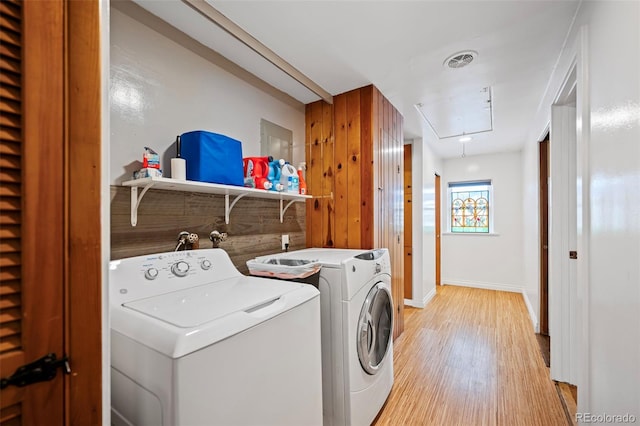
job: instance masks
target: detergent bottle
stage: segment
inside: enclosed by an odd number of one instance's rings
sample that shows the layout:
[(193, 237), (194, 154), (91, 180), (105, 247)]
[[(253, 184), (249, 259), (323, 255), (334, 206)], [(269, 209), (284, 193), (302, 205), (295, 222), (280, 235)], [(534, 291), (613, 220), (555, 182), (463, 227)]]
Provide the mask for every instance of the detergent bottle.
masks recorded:
[(251, 158), (243, 158), (244, 185), (246, 187), (255, 188), (254, 169), (254, 164)]
[(273, 160), (269, 162), (269, 170), (267, 179), (271, 184), (271, 188), (268, 190), (277, 191), (283, 191), (284, 187), (281, 182), (281, 167), (280, 160)]
[(259, 189), (270, 189), (272, 185), (268, 179), (269, 169), (269, 157), (245, 157), (244, 159), (245, 186), (252, 187)]
[(280, 160), (281, 168), (281, 177), (280, 181), (283, 186), (284, 190), (289, 193), (299, 193), (299, 180), (296, 168), (289, 163), (284, 161), (285, 160)]

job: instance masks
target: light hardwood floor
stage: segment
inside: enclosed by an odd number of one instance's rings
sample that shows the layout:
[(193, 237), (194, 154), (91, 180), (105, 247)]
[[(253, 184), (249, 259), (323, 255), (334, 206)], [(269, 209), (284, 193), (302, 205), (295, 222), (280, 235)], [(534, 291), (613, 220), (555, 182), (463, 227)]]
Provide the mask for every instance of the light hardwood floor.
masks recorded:
[(569, 424), (552, 380), (541, 356), (524, 302), (521, 294), (450, 286), (439, 286), (435, 298), (423, 309), (405, 308), (405, 332), (394, 342), (394, 388), (374, 425), (527, 425), (556, 426)]

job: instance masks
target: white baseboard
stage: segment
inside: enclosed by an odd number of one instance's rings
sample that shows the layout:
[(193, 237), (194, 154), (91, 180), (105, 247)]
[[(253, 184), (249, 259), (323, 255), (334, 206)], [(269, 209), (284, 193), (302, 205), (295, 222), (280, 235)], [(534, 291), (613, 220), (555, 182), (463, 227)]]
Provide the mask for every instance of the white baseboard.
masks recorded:
[(416, 308), (424, 308), (424, 304), (423, 304), (419, 301), (415, 301), (412, 299), (404, 299), (404, 305)]
[(532, 324), (535, 333), (539, 333), (539, 324), (537, 316), (534, 311), (527, 294), (525, 290), (523, 288), (522, 293), (522, 295), (529, 314)]
[(539, 326), (538, 319), (529, 300), (525, 290), (520, 287), (506, 284), (490, 283), (473, 281), (455, 280), (443, 280), (444, 285), (451, 285), (468, 287), (485, 289), (518, 293), (522, 294), (524, 302), (526, 306), (535, 332), (539, 332)]
[(456, 280), (452, 280), (442, 279), (443, 285), (450, 285), (468, 287), (484, 289), (501, 291), (521, 293), (522, 289), (521, 287), (507, 284), (495, 283), (491, 283), (474, 281)]
[(419, 300), (417, 301), (413, 299), (404, 299), (404, 304), (405, 306), (409, 306), (417, 308), (424, 308), (431, 299), (436, 295), (436, 291), (435, 287), (434, 287), (424, 297), (422, 301)]
[(423, 301), (423, 306), (426, 306), (429, 301), (435, 297), (436, 293), (436, 288), (434, 287), (424, 296)]

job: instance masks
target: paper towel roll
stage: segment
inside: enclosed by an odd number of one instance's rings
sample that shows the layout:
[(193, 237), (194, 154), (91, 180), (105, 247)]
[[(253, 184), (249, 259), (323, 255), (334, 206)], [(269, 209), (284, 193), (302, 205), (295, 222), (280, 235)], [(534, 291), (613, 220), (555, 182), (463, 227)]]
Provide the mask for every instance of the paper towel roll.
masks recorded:
[(171, 176), (173, 179), (186, 180), (186, 160), (181, 158), (171, 158)]

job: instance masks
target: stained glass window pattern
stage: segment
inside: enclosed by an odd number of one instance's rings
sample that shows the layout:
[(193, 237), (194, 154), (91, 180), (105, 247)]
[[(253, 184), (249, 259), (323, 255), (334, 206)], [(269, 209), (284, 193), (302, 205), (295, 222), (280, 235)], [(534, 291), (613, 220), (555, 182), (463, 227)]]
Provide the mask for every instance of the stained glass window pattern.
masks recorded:
[(490, 218), (489, 214), (490, 204), (490, 182), (483, 181), (481, 182), (448, 184), (450, 188), (451, 212), (451, 233), (489, 233), (490, 227)]

